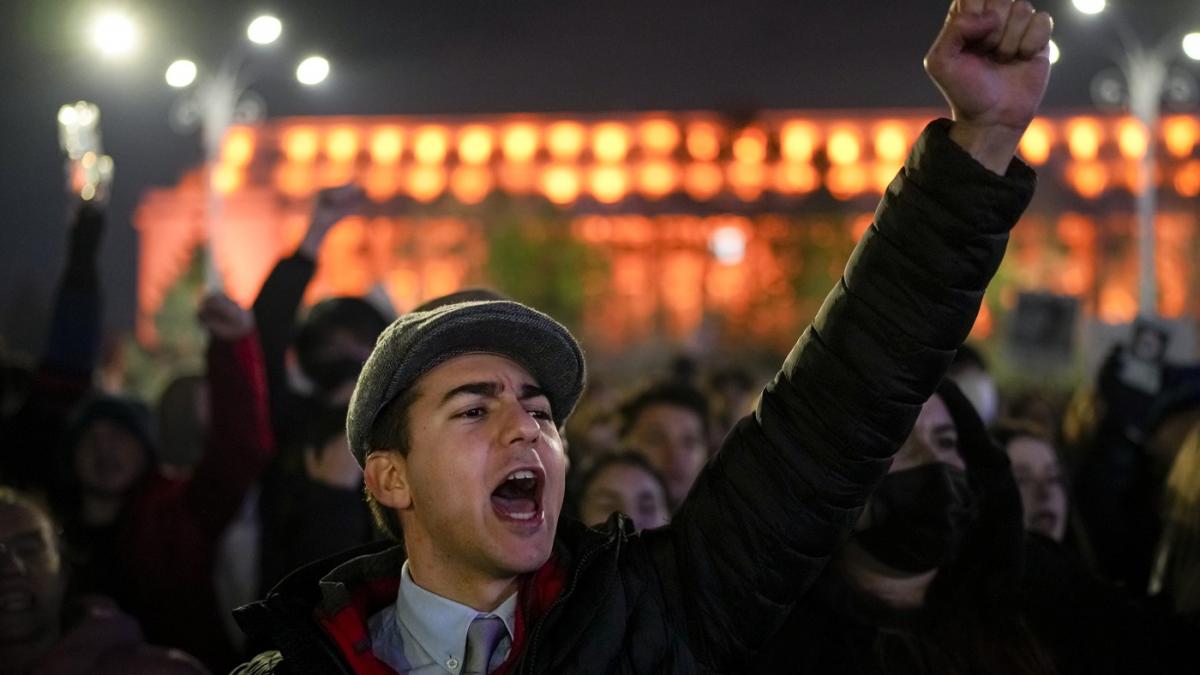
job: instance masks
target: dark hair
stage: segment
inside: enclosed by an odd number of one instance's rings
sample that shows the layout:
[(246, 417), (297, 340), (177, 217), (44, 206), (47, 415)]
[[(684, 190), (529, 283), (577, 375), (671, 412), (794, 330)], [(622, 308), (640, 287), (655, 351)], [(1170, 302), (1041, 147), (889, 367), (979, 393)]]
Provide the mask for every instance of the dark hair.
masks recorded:
[(67, 493), (76, 493), (79, 489), (78, 478), (75, 474), (75, 455), (89, 428), (97, 421), (104, 420), (111, 422), (133, 435), (139, 443), (144, 459), (143, 473), (134, 481), (134, 486), (157, 469), (158, 457), (158, 441), (153, 416), (148, 406), (139, 399), (103, 394), (95, 394), (79, 404), (72, 414), (64, 431), (57, 460), (60, 478)]
[(705, 394), (697, 388), (687, 383), (676, 380), (669, 380), (656, 383), (636, 392), (620, 405), (617, 412), (620, 418), (620, 436), (624, 437), (630, 432), (645, 409), (654, 405), (671, 405), (687, 409), (693, 412), (700, 418), (704, 432), (708, 433), (709, 423), (709, 403)]
[(313, 449), (319, 456), (323, 448), (336, 436), (346, 436), (346, 422), (348, 405), (320, 405), (312, 410), (303, 424), (302, 436), (304, 447)]
[(579, 478), (574, 490), (575, 498), (575, 512), (580, 513), (582, 509), (582, 503), (588, 488), (605, 470), (615, 466), (626, 466), (635, 468), (643, 471), (651, 476), (662, 491), (665, 500), (668, 494), (666, 483), (661, 473), (652, 466), (641, 453), (626, 450), (600, 455), (586, 470)]
[(373, 345), (379, 335), (388, 325), (387, 319), (375, 306), (360, 297), (336, 297), (320, 301), (312, 307), (301, 323), (296, 334), (295, 345), (300, 366), (308, 374), (313, 373), (318, 366), (319, 352), (322, 345), (338, 331), (347, 331), (365, 345)]
[[(395, 452), (406, 458), (411, 449), (411, 439), (409, 427), (409, 410), (417, 396), (417, 389), (414, 385), (386, 406), (377, 418), (369, 433), (366, 456), (381, 452)], [(390, 538), (397, 541), (403, 541), (403, 532), (399, 518), (395, 511), (379, 503), (364, 485), (366, 501), (376, 527)]]
[(1031, 438), (1048, 443), (1053, 449), (1054, 443), (1051, 433), (1040, 424), (1032, 420), (1020, 419), (1002, 419), (992, 426), (991, 434), (1002, 450), (1006, 449), (1011, 442), (1019, 438)]

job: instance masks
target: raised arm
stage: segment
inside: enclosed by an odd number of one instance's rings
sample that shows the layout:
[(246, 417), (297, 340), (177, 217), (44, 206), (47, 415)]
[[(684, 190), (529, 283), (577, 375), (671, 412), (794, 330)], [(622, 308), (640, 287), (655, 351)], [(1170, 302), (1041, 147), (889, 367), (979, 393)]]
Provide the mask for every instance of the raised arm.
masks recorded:
[(315, 272), (319, 251), (328, 232), (345, 217), (359, 208), (363, 198), (362, 190), (353, 184), (321, 191), (318, 195), (305, 235), (294, 254), (279, 261), (265, 281), (253, 305), (253, 311), (259, 334), (268, 382), (275, 405), (281, 405), (286, 399), (282, 395), (287, 385), (285, 366), (285, 354), (292, 340), (297, 314), (307, 287)]
[(755, 413), (740, 422), (701, 476), (669, 529), (660, 535), (672, 544), (660, 559), (668, 586), (667, 605), (684, 617), (693, 651), (710, 668), (733, 671), (766, 640), (816, 579), (879, 480), (973, 324), (986, 287), (1003, 256), (1008, 234), (1033, 195), (1033, 171), (1013, 158), (1021, 133), (1042, 98), (1048, 73), (1049, 16), (1032, 14), (1023, 3), (956, 1), (925, 65), (946, 96), (956, 121), (936, 121), (926, 130), (880, 204), (874, 223), (851, 256), (843, 275), (766, 390)]
[(211, 335), (208, 353), (208, 375), (211, 418), (206, 449), (185, 491), (186, 506), (199, 526), (214, 536), (218, 535), (238, 511), (247, 492), (266, 468), (274, 451), (274, 441), (269, 415), (269, 404), (262, 359), (252, 314), (223, 295), (210, 295), (201, 302), (199, 319)]
[(98, 267), (98, 256), (106, 221), (105, 212), (98, 206), (81, 202), (75, 204), (67, 240), (66, 261), (57, 288), (45, 347), (33, 379), (31, 390), (21, 408), (4, 426), (0, 440), (0, 476), (4, 481), (27, 489), (48, 490), (55, 486), (53, 454), (42, 450), (56, 447), (71, 411), (90, 392), (100, 344), (102, 303)]

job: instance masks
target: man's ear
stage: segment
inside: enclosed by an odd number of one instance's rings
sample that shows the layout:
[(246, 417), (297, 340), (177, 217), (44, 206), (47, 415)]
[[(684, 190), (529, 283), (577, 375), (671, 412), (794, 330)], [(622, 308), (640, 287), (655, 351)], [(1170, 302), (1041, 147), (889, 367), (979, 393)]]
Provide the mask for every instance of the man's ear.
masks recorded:
[(376, 452), (367, 456), (364, 471), (365, 486), (377, 502), (384, 506), (396, 510), (405, 510), (412, 506), (412, 497), (407, 475), (407, 460), (400, 452)]

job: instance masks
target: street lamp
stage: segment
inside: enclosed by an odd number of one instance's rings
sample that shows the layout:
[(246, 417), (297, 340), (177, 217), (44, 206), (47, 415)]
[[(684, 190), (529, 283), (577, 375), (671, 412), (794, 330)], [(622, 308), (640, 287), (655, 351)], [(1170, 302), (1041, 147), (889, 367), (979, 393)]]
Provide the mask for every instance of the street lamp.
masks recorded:
[(185, 59), (180, 59), (172, 63), (167, 69), (165, 75), (165, 79), (168, 85), (174, 88), (184, 88), (190, 86), (196, 79), (198, 72), (197, 65), (193, 61)]
[[(1164, 101), (1176, 105), (1195, 103), (1197, 88), (1196, 80), (1187, 71), (1171, 69), (1181, 45), (1184, 52), (1191, 58), (1200, 60), (1200, 33), (1171, 32), (1161, 38), (1153, 48), (1148, 48), (1136, 31), (1119, 13), (1113, 12), (1112, 17), (1121, 48), (1113, 57), (1117, 65), (1117, 73), (1105, 72), (1097, 76), (1092, 85), (1093, 97), (1098, 105), (1109, 108), (1126, 107), (1141, 124), (1143, 132), (1150, 140), (1141, 156), (1136, 187), (1139, 263), (1139, 313), (1146, 318), (1154, 318), (1157, 313), (1157, 280), (1155, 274), (1155, 218), (1157, 207), (1157, 187), (1155, 182), (1156, 156), (1157, 150), (1151, 134), (1157, 129)], [(1074, 7), (1083, 14), (1098, 15), (1106, 10), (1106, 0), (1073, 0)]]
[(328, 77), (330, 70), (330, 64), (328, 60), (320, 56), (310, 56), (301, 61), (297, 68), (296, 73), (297, 80), (302, 84), (309, 86), (317, 85), (324, 81)]
[(247, 32), (248, 39), (257, 44), (264, 45), (270, 44), (276, 41), (280, 36), (282, 32), (282, 23), (278, 18), (268, 15), (264, 15), (256, 18), (248, 25)]
[(110, 11), (97, 16), (90, 29), (90, 34), (93, 45), (106, 57), (124, 57), (135, 51), (139, 38), (137, 26), (129, 15), (120, 12)]
[[(166, 69), (165, 78), (169, 86), (187, 90), (172, 109), (172, 122), (181, 131), (200, 129), (208, 174), (206, 184), (206, 220), (211, 252), (223, 206), (222, 189), (217, 185), (222, 143), (231, 125), (257, 123), (265, 114), (265, 103), (260, 96), (249, 89), (250, 82), (243, 67), (249, 52), (245, 48), (232, 50), (217, 69), (206, 69), (187, 59), (176, 60)], [(275, 16), (263, 15), (250, 22), (246, 29), (246, 39), (258, 46), (271, 45), (279, 39), (283, 30), (283, 23)], [(296, 72), (297, 78), (304, 85), (318, 84), (328, 76), (331, 65), (322, 57), (309, 57), (302, 62)], [(209, 254), (205, 277), (209, 286), (215, 288), (220, 287), (220, 279), (213, 255)]]

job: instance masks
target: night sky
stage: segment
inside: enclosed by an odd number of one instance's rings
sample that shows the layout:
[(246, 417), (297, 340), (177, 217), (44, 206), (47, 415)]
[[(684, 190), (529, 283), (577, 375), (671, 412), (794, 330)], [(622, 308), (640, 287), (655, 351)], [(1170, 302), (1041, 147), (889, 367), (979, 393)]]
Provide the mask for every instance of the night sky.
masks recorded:
[[(175, 94), (161, 79), (166, 65), (180, 56), (215, 65), (224, 50), (243, 42), (247, 20), (265, 10), (284, 20), (284, 40), (251, 60), (260, 73), (253, 88), (266, 100), (269, 116), (340, 114), (414, 114), (715, 109), (743, 114), (758, 109), (934, 107), (942, 103), (921, 69), (921, 58), (944, 18), (947, 0), (801, 2), (797, 0), (428, 0), (151, 1), (3, 0), (0, 4), (0, 69), (2, 146), (0, 180), (0, 333), (11, 348), (33, 352), (39, 345), (65, 239), (62, 160), (54, 115), (61, 104), (86, 98), (102, 110), (105, 149), (116, 161), (116, 185), (102, 263), (107, 328), (120, 331), (133, 323), (137, 241), (129, 218), (144, 189), (171, 185), (200, 158), (197, 136), (173, 132), (167, 115)], [(1065, 0), (1052, 0), (1039, 5), (1057, 15), (1056, 40), (1065, 54), (1052, 79), (1045, 110), (1088, 109), (1090, 78), (1108, 66), (1104, 52), (1114, 39), (1101, 20), (1079, 17)], [(107, 62), (86, 47), (85, 27), (98, 8), (121, 6), (140, 17), (143, 33), (142, 50), (127, 62)], [(1122, 8), (1144, 35), (1156, 37), (1170, 26), (1200, 26), (1200, 4), (1192, 0), (1109, 0)], [(316, 90), (303, 88), (292, 78), (296, 62), (310, 51), (324, 54), (333, 64), (332, 78)]]

